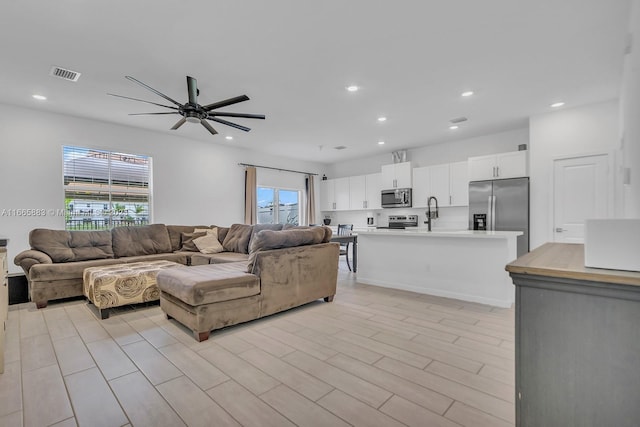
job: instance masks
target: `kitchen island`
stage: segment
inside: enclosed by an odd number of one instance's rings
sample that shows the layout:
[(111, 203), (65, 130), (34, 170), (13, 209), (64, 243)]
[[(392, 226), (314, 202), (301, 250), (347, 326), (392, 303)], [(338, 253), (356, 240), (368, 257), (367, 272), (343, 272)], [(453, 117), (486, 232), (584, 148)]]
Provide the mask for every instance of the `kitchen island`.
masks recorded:
[(400, 230), (382, 229), (358, 231), (359, 259), (358, 282), (366, 284), (399, 289), (469, 301), (501, 307), (510, 307), (514, 301), (514, 287), (505, 269), (505, 265), (517, 258), (517, 238), (522, 232), (461, 230), (457, 231), (429, 231), (420, 228)]

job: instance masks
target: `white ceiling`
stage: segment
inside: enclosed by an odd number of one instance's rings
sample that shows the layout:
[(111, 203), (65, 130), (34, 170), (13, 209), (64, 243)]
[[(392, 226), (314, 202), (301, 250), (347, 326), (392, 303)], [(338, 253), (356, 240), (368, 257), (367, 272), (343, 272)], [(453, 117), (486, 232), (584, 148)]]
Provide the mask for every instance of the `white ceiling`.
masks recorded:
[[(294, 0), (178, 1), (152, 0), (138, 1), (22, 0), (0, 2), (1, 102), (170, 133), (217, 144), (234, 145), (311, 161), (334, 162), (525, 126), (529, 116), (550, 111), (549, 104), (559, 100), (566, 101), (566, 108), (617, 97), (620, 85), (630, 0), (384, 0), (340, 0), (306, 1)], [(246, 93), (252, 100), (219, 111), (266, 114), (266, 121), (243, 119), (234, 120), (253, 129), (247, 133), (213, 122), (220, 135), (212, 136), (201, 125), (188, 123), (175, 131), (168, 130), (180, 116), (131, 116), (127, 113), (169, 111), (155, 106), (105, 95), (115, 93), (165, 104), (165, 100), (124, 78), (128, 74), (181, 102), (187, 102), (186, 74), (198, 79), (201, 105)], [(48, 76), (52, 64), (83, 73), (76, 84)], [(455, 131), (448, 130), (449, 120), (463, 115), (470, 119)], [(344, 88), (353, 83), (363, 88), (351, 94)], [(49, 97), (41, 103), (30, 97), (35, 92)], [(468, 98), (459, 97), (463, 90), (474, 90), (477, 94)], [(382, 124), (375, 119), (382, 115), (389, 118)], [(337, 151), (333, 147), (342, 145), (348, 149)], [(225, 140), (224, 135), (233, 135), (234, 141)]]

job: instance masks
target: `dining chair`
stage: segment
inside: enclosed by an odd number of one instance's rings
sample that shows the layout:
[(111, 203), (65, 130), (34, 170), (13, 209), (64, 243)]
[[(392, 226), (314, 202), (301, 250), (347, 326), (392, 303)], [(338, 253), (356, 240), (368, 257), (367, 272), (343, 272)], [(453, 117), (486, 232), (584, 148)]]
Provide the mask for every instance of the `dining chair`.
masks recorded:
[[(340, 256), (345, 256), (346, 258), (347, 265), (350, 271), (352, 270), (349, 259), (349, 249), (350, 243), (348, 242), (346, 243), (340, 243)], [(342, 235), (351, 235), (353, 228), (353, 224), (339, 224), (337, 230), (337, 235), (341, 236)]]

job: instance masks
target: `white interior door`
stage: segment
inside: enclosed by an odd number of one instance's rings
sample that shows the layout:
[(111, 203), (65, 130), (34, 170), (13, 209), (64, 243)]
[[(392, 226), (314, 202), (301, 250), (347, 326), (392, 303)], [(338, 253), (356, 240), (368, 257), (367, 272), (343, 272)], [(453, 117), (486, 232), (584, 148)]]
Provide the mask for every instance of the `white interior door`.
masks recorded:
[(556, 160), (554, 164), (554, 241), (570, 243), (584, 243), (584, 220), (590, 218), (607, 218), (608, 191), (609, 187), (608, 166), (607, 154)]

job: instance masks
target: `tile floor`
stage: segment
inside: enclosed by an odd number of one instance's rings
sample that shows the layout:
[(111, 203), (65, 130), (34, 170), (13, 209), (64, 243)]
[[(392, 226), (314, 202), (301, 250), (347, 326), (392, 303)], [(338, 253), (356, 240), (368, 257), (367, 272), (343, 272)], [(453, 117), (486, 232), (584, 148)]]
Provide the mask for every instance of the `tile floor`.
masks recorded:
[(0, 375), (0, 426), (267, 426), (514, 426), (514, 311), (402, 291), (359, 285), (341, 260), (338, 293), (333, 303), (316, 302), (290, 311), (213, 333), (208, 342), (196, 343), (188, 330), (165, 318), (158, 305), (121, 310), (100, 322), (82, 300), (53, 304), (40, 311), (31, 303), (11, 307), (7, 329), (5, 374)]

